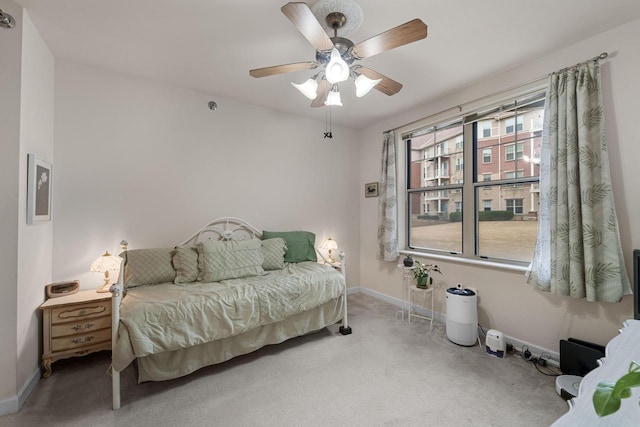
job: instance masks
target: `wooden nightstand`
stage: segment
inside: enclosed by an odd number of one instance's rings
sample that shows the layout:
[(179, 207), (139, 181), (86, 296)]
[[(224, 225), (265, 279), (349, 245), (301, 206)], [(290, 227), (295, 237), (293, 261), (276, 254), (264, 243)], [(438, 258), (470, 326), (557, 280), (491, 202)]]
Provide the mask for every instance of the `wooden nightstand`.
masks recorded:
[(43, 312), (43, 353), (42, 358), (44, 370), (43, 378), (48, 378), (52, 372), (51, 363), (61, 359), (85, 355), (93, 352), (111, 349), (111, 293), (98, 293), (93, 290), (85, 290), (75, 294), (62, 297), (48, 299), (39, 307)]

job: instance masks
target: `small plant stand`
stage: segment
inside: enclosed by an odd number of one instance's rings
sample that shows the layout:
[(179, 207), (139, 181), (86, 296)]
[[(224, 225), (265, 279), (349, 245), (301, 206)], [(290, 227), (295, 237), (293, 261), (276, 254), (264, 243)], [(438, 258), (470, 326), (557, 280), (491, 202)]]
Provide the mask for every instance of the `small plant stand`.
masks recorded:
[[(397, 267), (402, 273), (402, 309), (395, 314), (397, 319), (399, 314), (404, 322), (405, 312), (408, 322), (411, 323), (411, 318), (414, 317), (428, 320), (430, 324), (430, 332), (432, 331), (433, 321), (433, 299), (434, 289), (432, 284), (426, 288), (419, 288), (415, 285), (412, 271), (412, 267), (406, 267), (400, 263)], [(418, 308), (427, 309), (428, 304), (430, 316), (419, 314)]]

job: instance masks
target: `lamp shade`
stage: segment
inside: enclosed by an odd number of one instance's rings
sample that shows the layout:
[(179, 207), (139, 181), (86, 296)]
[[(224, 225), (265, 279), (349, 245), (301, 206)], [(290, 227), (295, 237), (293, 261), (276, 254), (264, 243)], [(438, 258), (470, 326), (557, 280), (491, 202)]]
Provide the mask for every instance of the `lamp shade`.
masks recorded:
[(312, 100), (314, 100), (317, 96), (317, 92), (318, 84), (316, 80), (310, 78), (302, 84), (291, 83), (294, 87), (300, 91), (303, 95)]
[(334, 250), (338, 248), (337, 242), (330, 237), (324, 242), (323, 247), (323, 249), (332, 250)]
[(336, 48), (334, 48), (331, 53), (330, 60), (326, 67), (325, 72), (325, 76), (327, 80), (332, 84), (338, 83), (347, 80), (349, 77), (349, 67), (347, 63), (343, 60), (340, 54)]
[(336, 85), (334, 88), (329, 92), (326, 100), (325, 101), (325, 105), (330, 106), (340, 106), (344, 105), (341, 102), (340, 93)]
[(374, 87), (383, 80), (381, 79), (371, 79), (361, 74), (355, 79), (356, 95), (357, 97), (361, 97), (365, 95)]
[(120, 269), (122, 258), (112, 255), (107, 251), (95, 260), (92, 264), (90, 268), (90, 272), (104, 272), (116, 270)]

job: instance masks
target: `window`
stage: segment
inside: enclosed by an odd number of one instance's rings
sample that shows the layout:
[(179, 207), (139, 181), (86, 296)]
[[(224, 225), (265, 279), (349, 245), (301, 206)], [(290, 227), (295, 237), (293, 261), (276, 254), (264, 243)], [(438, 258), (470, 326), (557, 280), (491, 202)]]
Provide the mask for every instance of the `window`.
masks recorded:
[[(458, 253), (462, 251), (462, 223), (455, 220), (456, 216), (461, 217), (464, 180), (464, 167), (463, 156), (464, 148), (463, 127), (460, 120), (452, 123), (420, 130), (411, 134), (409, 138), (405, 138), (407, 157), (407, 191), (410, 243), (411, 247)], [(415, 177), (423, 166), (439, 172), (431, 175), (421, 184)], [(435, 155), (439, 151), (448, 153), (446, 157)], [(449, 161), (453, 166), (454, 171), (449, 168)], [(433, 148), (440, 147), (437, 151)]]
[[(419, 251), (452, 254), (464, 257), (523, 265), (531, 261), (537, 236), (537, 212), (539, 208), (539, 156), (542, 136), (539, 128), (544, 112), (544, 91), (475, 111), (443, 123), (436, 123), (403, 135), (407, 156), (406, 198), (407, 202), (406, 240), (408, 248)], [(420, 181), (422, 168), (443, 172), (450, 161), (450, 167), (446, 175), (427, 172), (427, 179)]]
[(509, 179), (520, 178), (524, 177), (524, 170), (521, 170), (517, 171), (506, 171), (505, 174), (505, 179)]
[(506, 199), (506, 210), (514, 214), (523, 214), (523, 199)]
[(482, 121), (484, 122), (480, 122), (480, 126), (479, 126), (481, 134), (482, 134), (482, 138), (487, 138), (491, 137), (492, 122), (490, 121)]
[[(516, 124), (516, 118), (510, 118), (506, 120), (506, 132), (507, 134), (512, 133), (514, 133), (514, 127)], [(522, 116), (518, 116), (517, 119), (517, 126), (516, 128), (518, 132), (522, 131), (523, 129), (524, 117)]]
[(463, 137), (464, 136), (460, 135), (456, 137), (456, 143), (455, 145), (456, 151), (461, 151), (463, 147)]
[(511, 161), (517, 159), (522, 159), (524, 154), (523, 153), (523, 144), (521, 143), (517, 143), (515, 144), (507, 145), (503, 148), (505, 148), (505, 160), (507, 161)]
[(482, 152), (482, 156), (483, 156), (482, 162), (485, 164), (493, 162), (492, 161), (492, 148), (484, 148)]

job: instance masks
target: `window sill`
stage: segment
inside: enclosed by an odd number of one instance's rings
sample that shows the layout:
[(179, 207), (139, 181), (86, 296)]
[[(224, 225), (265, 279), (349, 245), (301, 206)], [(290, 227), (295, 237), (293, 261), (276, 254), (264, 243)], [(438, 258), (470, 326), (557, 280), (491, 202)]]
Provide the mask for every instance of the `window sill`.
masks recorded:
[(524, 273), (527, 271), (528, 267), (527, 265), (507, 263), (487, 260), (466, 258), (461, 255), (451, 255), (430, 253), (408, 250), (399, 251), (401, 255), (410, 255), (415, 258), (426, 258), (451, 262), (470, 265), (474, 265), (480, 267), (492, 268)]

